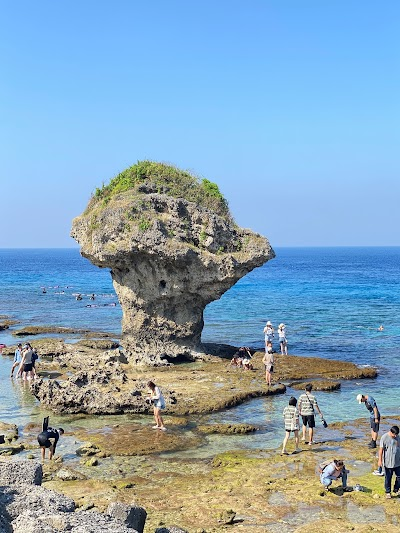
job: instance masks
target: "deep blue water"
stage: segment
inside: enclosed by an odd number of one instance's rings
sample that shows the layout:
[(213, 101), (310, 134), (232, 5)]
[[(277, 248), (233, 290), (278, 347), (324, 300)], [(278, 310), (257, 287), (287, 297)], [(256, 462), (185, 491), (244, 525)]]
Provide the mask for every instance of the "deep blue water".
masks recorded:
[[(340, 392), (319, 394), (320, 403), (327, 417), (333, 420), (366, 416), (365, 410), (354, 401), (355, 393), (364, 391), (375, 396), (383, 413), (399, 414), (398, 392), (400, 353), (400, 247), (368, 247), (339, 248), (276, 248), (277, 257), (241, 280), (219, 300), (206, 307), (203, 340), (238, 345), (246, 344), (260, 349), (263, 345), (263, 327), (268, 319), (276, 326), (281, 322), (286, 323), (289, 346), (289, 353), (347, 360), (363, 365), (378, 366), (380, 374), (377, 380), (345, 383)], [(78, 249), (28, 250), (2, 249), (0, 253), (0, 314), (8, 315), (20, 321), (20, 326), (50, 324), (120, 333), (121, 308), (107, 305), (117, 301), (108, 270), (95, 267), (79, 255)], [(215, 418), (257, 420), (261, 417), (273, 425), (275, 409), (280, 411), (287, 398), (257, 400), (224, 414), (215, 415)], [(27, 395), (8, 385), (9, 358), (3, 357), (0, 373), (3, 409), (11, 408), (15, 417), (21, 401), (25, 406), (21, 418), (26, 418)], [(14, 344), (16, 339), (6, 332), (0, 332), (0, 343)], [(84, 295), (83, 301), (76, 301), (73, 295), (79, 292)], [(88, 300), (91, 293), (97, 294), (95, 302)], [(376, 330), (381, 323), (385, 326), (383, 333)], [(42, 295), (42, 287), (46, 287), (47, 293)], [(98, 307), (88, 308), (94, 302)]]

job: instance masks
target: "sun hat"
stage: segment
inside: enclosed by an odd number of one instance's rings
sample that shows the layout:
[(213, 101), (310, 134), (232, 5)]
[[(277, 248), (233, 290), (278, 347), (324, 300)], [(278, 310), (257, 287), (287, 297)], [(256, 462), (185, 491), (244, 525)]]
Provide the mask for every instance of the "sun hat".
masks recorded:
[(282, 322), (279, 326), (279, 328), (284, 328), (285, 326), (284, 322), (283, 324)]
[(272, 326), (272, 323), (269, 321), (267, 321), (266, 325)]
[(362, 394), (358, 394), (356, 398), (356, 399), (360, 405), (362, 402), (363, 404), (362, 400), (363, 396)]

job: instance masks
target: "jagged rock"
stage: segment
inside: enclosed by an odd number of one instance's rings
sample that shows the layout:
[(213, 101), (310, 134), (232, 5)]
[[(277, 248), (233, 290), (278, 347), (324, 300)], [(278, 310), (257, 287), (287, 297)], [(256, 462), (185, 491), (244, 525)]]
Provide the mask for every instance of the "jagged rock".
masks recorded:
[(265, 238), (249, 230), (239, 228), (234, 222), (216, 185), (206, 180), (200, 182), (194, 177), (173, 167), (152, 162), (140, 162), (118, 176), (107, 186), (97, 190), (84, 213), (74, 219), (71, 234), (81, 245), (81, 254), (97, 266), (110, 268), (114, 286), (123, 310), (122, 331), (122, 344), (129, 361), (159, 366), (178, 357), (193, 359), (195, 352), (204, 353), (201, 343), (204, 307), (218, 298), (247, 273), (274, 257), (274, 252)]
[(134, 504), (128, 505), (118, 502), (113, 502), (108, 506), (107, 510), (107, 514), (121, 522), (130, 528), (134, 528), (136, 530), (140, 533), (143, 533), (146, 520), (147, 516), (147, 511), (142, 507), (138, 506)]
[[(143, 386), (130, 391), (121, 391), (119, 386), (127, 380), (125, 373), (115, 370), (115, 374), (111, 371), (102, 369), (95, 371), (81, 371), (64, 381), (38, 379), (31, 383), (31, 391), (36, 396), (43, 406), (46, 406), (56, 413), (71, 414), (81, 413), (96, 414), (149, 413), (150, 405), (146, 402), (146, 398), (143, 394)], [(177, 403), (174, 394), (170, 391), (163, 389), (164, 397), (167, 405)], [(105, 394), (104, 385), (107, 385), (107, 394)]]
[(100, 452), (100, 449), (94, 444), (90, 442), (84, 442), (76, 451), (77, 455), (84, 456), (92, 456)]
[(63, 481), (72, 481), (86, 479), (86, 477), (82, 474), (81, 473), (69, 468), (65, 467), (63, 467), (57, 472), (56, 476)]
[(0, 485), (19, 485), (23, 484), (36, 485), (41, 485), (43, 474), (42, 466), (39, 462), (25, 461), (12, 462), (8, 461), (2, 461), (0, 464)]

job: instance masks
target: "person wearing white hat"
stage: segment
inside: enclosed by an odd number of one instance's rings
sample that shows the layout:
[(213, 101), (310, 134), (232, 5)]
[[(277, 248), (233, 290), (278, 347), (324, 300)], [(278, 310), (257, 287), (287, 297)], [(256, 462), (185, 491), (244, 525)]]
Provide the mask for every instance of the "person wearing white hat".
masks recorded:
[(287, 345), (286, 332), (285, 328), (286, 328), (285, 324), (281, 323), (278, 327), (278, 333), (280, 346), (281, 354), (284, 355), (288, 355)]
[(370, 413), (371, 440), (367, 447), (373, 448), (377, 448), (376, 443), (378, 436), (380, 421), (380, 413), (378, 407), (374, 398), (370, 395), (358, 394), (356, 398), (359, 404), (365, 403), (366, 407)]
[(269, 321), (268, 320), (265, 327), (264, 327), (265, 345), (265, 351), (267, 354), (268, 350), (268, 343), (271, 343), (271, 347), (272, 346), (272, 342), (274, 335), (274, 330), (271, 322)]

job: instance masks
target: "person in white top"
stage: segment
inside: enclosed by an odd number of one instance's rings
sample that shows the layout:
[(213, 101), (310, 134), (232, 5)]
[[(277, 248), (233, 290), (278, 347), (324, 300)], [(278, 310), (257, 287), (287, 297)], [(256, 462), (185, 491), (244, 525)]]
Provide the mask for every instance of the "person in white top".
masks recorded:
[(281, 323), (278, 327), (278, 332), (280, 347), (282, 356), (283, 355), (288, 355), (287, 345), (286, 332), (286, 327), (284, 323)]
[(268, 349), (268, 343), (270, 342), (272, 347), (272, 343), (274, 335), (274, 330), (272, 325), (270, 321), (267, 321), (266, 326), (264, 327), (265, 345), (265, 350), (267, 353)]
[(153, 403), (154, 415), (155, 420), (156, 424), (152, 429), (159, 429), (165, 432), (167, 428), (164, 425), (163, 419), (161, 415), (161, 410), (166, 408), (165, 401), (160, 389), (151, 380), (147, 384), (150, 393), (149, 400)]

